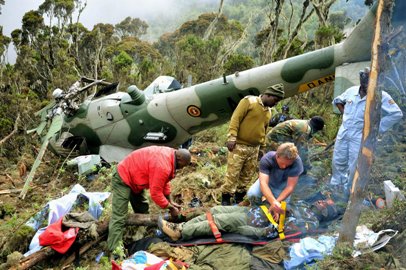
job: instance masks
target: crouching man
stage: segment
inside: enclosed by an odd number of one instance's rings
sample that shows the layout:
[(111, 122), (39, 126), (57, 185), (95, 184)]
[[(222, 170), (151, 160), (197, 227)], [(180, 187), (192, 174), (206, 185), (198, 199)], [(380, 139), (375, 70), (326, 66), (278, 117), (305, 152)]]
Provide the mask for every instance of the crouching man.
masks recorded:
[(264, 196), (270, 205), (270, 210), (275, 220), (278, 220), (278, 216), (283, 212), (281, 205), (281, 201), (289, 201), (290, 196), (294, 190), (298, 181), (300, 175), (303, 171), (303, 166), (301, 158), (299, 157), (297, 147), (292, 143), (282, 143), (277, 149), (277, 151), (270, 151), (261, 158), (259, 169), (259, 178), (248, 190), (247, 195), (252, 205), (258, 205), (262, 203), (262, 197)]
[(172, 148), (161, 146), (151, 146), (134, 151), (118, 164), (117, 169), (112, 178), (112, 212), (109, 225), (108, 243), (108, 247), (110, 254), (118, 245), (120, 240), (122, 240), (123, 232), (128, 211), (128, 203), (130, 202), (135, 213), (148, 213), (149, 206), (144, 193), (145, 189), (150, 189), (151, 198), (157, 205), (163, 209), (168, 209), (170, 213), (173, 217), (178, 217), (180, 206), (170, 199), (170, 180), (174, 178), (176, 169), (180, 169), (189, 164), (191, 160), (191, 156), (188, 150), (182, 149), (176, 150)]

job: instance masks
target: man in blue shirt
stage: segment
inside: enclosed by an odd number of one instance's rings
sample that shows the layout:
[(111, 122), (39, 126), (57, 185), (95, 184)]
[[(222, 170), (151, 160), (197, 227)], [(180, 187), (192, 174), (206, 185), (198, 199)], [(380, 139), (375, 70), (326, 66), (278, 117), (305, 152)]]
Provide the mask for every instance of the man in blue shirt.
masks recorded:
[[(369, 67), (360, 72), (360, 86), (354, 86), (349, 88), (342, 94), (338, 96), (333, 100), (333, 104), (336, 105), (339, 110), (343, 115), (343, 119), (337, 135), (334, 150), (332, 164), (332, 177), (330, 181), (331, 185), (339, 185), (348, 191), (352, 184), (349, 180), (349, 176), (355, 169), (358, 156), (360, 149), (364, 124), (364, 115), (366, 104), (366, 98), (369, 79)], [(381, 112), (381, 118), (379, 130), (379, 134), (382, 134), (392, 127), (395, 123), (401, 120), (403, 116), (402, 111), (387, 92), (382, 91)]]
[(262, 196), (264, 196), (270, 205), (270, 211), (273, 215), (276, 221), (283, 211), (281, 207), (281, 201), (288, 201), (290, 196), (294, 190), (298, 181), (300, 175), (303, 171), (303, 165), (298, 153), (296, 146), (292, 143), (282, 143), (277, 149), (277, 151), (270, 151), (261, 158), (259, 169), (259, 178), (248, 190), (247, 195), (252, 205), (258, 205), (262, 203)]

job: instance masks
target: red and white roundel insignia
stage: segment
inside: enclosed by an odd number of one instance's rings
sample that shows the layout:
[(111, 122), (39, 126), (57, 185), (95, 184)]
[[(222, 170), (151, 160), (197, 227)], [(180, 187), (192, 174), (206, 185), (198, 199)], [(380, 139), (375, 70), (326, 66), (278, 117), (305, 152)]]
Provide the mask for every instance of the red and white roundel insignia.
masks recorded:
[(195, 117), (199, 117), (201, 115), (201, 111), (200, 108), (194, 105), (191, 105), (187, 107), (187, 112), (190, 116)]

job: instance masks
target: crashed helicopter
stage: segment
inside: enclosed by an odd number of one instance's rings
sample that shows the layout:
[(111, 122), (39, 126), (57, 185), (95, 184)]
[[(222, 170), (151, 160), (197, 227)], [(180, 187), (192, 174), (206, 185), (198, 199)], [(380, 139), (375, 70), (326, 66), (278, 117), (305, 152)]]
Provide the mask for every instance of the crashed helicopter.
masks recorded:
[[(119, 161), (135, 149), (154, 144), (176, 146), (183, 144), (198, 132), (227, 122), (239, 101), (246, 95), (260, 95), (268, 86), (278, 83), (283, 83), (285, 87), (285, 98), (290, 97), (307, 91), (323, 84), (341, 80), (336, 75), (336, 68), (344, 66), (348, 63), (355, 63), (370, 60), (371, 42), (374, 31), (376, 6), (375, 4), (342, 43), (272, 63), (247, 70), (199, 84), (183, 88), (175, 78), (167, 76), (159, 77), (142, 91), (134, 85), (128, 87), (126, 92), (118, 91), (118, 84), (84, 78), (76, 82), (67, 90), (56, 89), (53, 93), (55, 100), (37, 113), (41, 118), (41, 123), (34, 131), (43, 137), (43, 144), (36, 160), (40, 160), (48, 145), (55, 152), (62, 155), (98, 154), (108, 162)], [(403, 15), (399, 15), (402, 9), (397, 7), (394, 16), (404, 20)], [(396, 4), (406, 5), (398, 0)]]
[[(323, 84), (334, 81), (336, 67), (342, 64), (369, 60), (370, 56), (373, 31), (375, 9), (371, 9), (346, 40), (339, 44), (262, 66), (239, 72), (213, 80), (184, 88), (173, 77), (163, 76), (158, 78), (142, 91), (135, 86), (129, 86), (126, 92), (119, 92), (117, 83), (110, 84), (102, 80), (91, 80), (84, 78), (76, 82), (66, 91), (59, 89), (54, 90), (55, 101), (40, 111), (42, 123), (35, 131), (41, 135), (50, 121), (57, 122), (48, 127), (49, 145), (55, 152), (66, 155), (75, 147), (81, 154), (96, 153), (108, 162), (120, 160), (134, 149), (154, 144), (177, 146), (185, 142), (194, 134), (205, 129), (222, 124), (229, 120), (240, 99), (247, 95), (259, 95), (271, 84), (284, 83), (286, 97), (302, 93)], [(95, 92), (92, 86), (99, 86)]]

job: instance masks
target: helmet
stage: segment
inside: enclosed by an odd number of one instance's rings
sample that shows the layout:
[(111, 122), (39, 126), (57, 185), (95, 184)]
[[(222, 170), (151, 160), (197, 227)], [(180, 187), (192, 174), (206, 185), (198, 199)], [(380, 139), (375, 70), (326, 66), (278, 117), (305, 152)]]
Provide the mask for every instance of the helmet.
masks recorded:
[(53, 91), (52, 95), (54, 99), (57, 99), (62, 97), (63, 95), (63, 90), (59, 88), (57, 88)]

